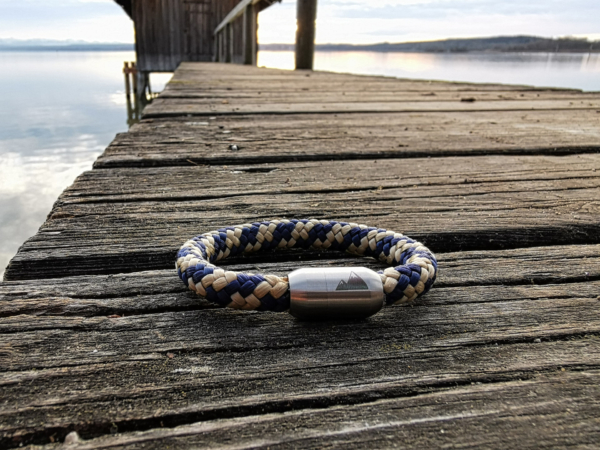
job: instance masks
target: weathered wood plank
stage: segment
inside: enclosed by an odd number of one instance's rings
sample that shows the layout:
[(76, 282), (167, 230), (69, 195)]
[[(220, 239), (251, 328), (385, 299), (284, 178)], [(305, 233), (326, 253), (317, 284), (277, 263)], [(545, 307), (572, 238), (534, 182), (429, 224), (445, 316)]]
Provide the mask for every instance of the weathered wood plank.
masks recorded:
[(163, 92), (167, 95), (188, 94), (194, 96), (200, 93), (223, 92), (233, 96), (237, 93), (244, 94), (250, 93), (260, 95), (282, 95), (286, 93), (317, 92), (339, 92), (341, 96), (345, 92), (384, 92), (429, 93), (462, 92), (468, 95), (469, 92), (504, 92), (508, 95), (518, 95), (530, 92), (536, 93), (553, 92), (574, 93), (583, 91), (578, 89), (556, 88), (476, 83), (467, 83), (432, 80), (415, 80), (368, 76), (367, 80), (362, 76), (353, 75), (349, 78), (320, 78), (313, 75), (321, 72), (313, 72), (290, 81), (286, 72), (282, 77), (277, 78), (269, 77), (257, 77), (253, 78), (239, 77), (220, 77), (214, 78), (209, 74), (199, 80), (194, 77), (185, 79), (178, 75), (173, 78), (165, 88)]
[(484, 385), (461, 386), (447, 391), (424, 393), (415, 397), (378, 400), (366, 404), (265, 414), (226, 420), (203, 422), (171, 428), (157, 428), (143, 432), (121, 433), (88, 441), (79, 440), (77, 448), (88, 449), (128, 446), (141, 446), (145, 448), (223, 448), (223, 436), (227, 436), (227, 445), (237, 448), (259, 448), (264, 447), (281, 449), (316, 448), (395, 448), (401, 443), (402, 448), (413, 449), (455, 447), (471, 447), (501, 449), (518, 447), (524, 449), (577, 447), (592, 448), (596, 446), (600, 432), (598, 417), (599, 373), (594, 369), (578, 372), (561, 372), (539, 375), (532, 379)]
[(461, 102), (527, 100), (570, 100), (576, 102), (596, 100), (600, 97), (600, 93), (585, 93), (569, 91), (491, 91), (486, 90), (426, 92), (420, 91), (386, 91), (364, 92), (356, 85), (356, 89), (340, 92), (322, 91), (312, 91), (308, 88), (289, 92), (255, 90), (250, 92), (246, 89), (236, 91), (211, 89), (207, 90), (168, 90), (160, 94), (161, 99), (168, 100), (174, 99), (178, 103), (184, 100), (193, 100), (193, 103), (199, 105), (203, 104), (207, 105), (219, 103), (235, 106), (251, 103), (257, 104), (280, 103), (311, 103), (316, 104), (334, 102), (342, 103), (369, 102), (438, 102)]
[[(495, 85), (483, 85), (435, 82), (429, 83), (381, 77), (328, 73), (296, 72), (292, 73), (279, 70), (253, 70), (246, 73), (221, 67), (197, 66), (193, 68), (182, 66), (163, 95), (144, 110), (145, 118), (193, 115), (214, 115), (316, 113), (370, 112), (465, 111), (588, 109), (600, 108), (600, 93), (579, 93), (567, 90), (527, 90), (522, 87), (510, 87)], [(471, 95), (463, 96), (468, 90)]]
[(265, 91), (281, 88), (285, 90), (294, 90), (304, 84), (310, 87), (322, 87), (327, 86), (336, 91), (341, 87), (362, 85), (366, 90), (401, 87), (407, 90), (432, 90), (436, 91), (455, 90), (473, 90), (540, 91), (580, 91), (576, 89), (534, 87), (534, 86), (497, 84), (493, 83), (479, 83), (457, 82), (438, 80), (419, 80), (377, 75), (363, 75), (334, 72), (316, 71), (294, 71), (279, 69), (252, 68), (246, 71), (239, 67), (225, 64), (194, 64), (182, 63), (165, 90), (187, 89), (199, 91), (216, 86), (229, 90), (240, 88), (247, 90), (256, 90), (257, 83), (263, 82)]
[[(177, 250), (183, 242), (198, 233), (228, 224), (244, 223), (259, 217), (285, 217), (289, 212), (285, 206), (262, 206), (260, 195), (222, 200), (187, 201), (184, 213), (179, 203), (161, 202), (109, 204), (77, 204), (58, 209), (37, 235), (26, 242), (6, 269), (5, 280), (50, 278), (71, 275), (128, 272), (171, 267)], [(433, 198), (431, 203), (422, 206), (422, 199), (398, 201), (399, 193), (391, 193), (380, 198), (373, 194), (368, 213), (360, 211), (364, 196), (357, 198), (353, 193), (337, 194), (323, 204), (320, 195), (308, 195), (301, 199), (294, 195), (278, 195), (281, 202), (296, 202), (298, 215), (307, 217), (316, 215), (351, 220), (391, 229), (398, 229), (424, 242), (435, 251), (445, 251), (577, 243), (597, 243), (599, 234), (595, 210), (600, 189), (573, 189), (545, 194), (519, 194), (523, 197), (517, 205), (510, 204), (515, 194), (506, 194), (503, 203), (498, 195), (479, 195), (477, 201), (467, 198), (441, 199), (446, 203), (439, 206), (440, 199)], [(414, 211), (409, 215), (389, 212), (390, 208), (397, 211)]]
[[(599, 238), (600, 181), (597, 154), (560, 157), (517, 157), (503, 156), (444, 159), (443, 164), (434, 159), (411, 160), (410, 170), (402, 160), (380, 162), (344, 161), (278, 164), (264, 171), (238, 167), (212, 168), (194, 167), (178, 173), (176, 169), (118, 169), (150, 174), (129, 188), (131, 194), (86, 199), (79, 194), (85, 187), (71, 189), (60, 199), (38, 234), (25, 243), (5, 272), (5, 280), (45, 278), (70, 275), (140, 271), (171, 267), (178, 246), (193, 235), (221, 226), (274, 217), (327, 217), (358, 222), (400, 231), (421, 240), (436, 252), (558, 244), (597, 243)], [(216, 176), (221, 187), (207, 181)], [(172, 172), (161, 182), (158, 174)], [(100, 178), (111, 172), (98, 171)]]
[(83, 173), (61, 196), (58, 204), (62, 206), (73, 203), (128, 202), (147, 200), (166, 200), (207, 199), (259, 194), (306, 193), (321, 193), (325, 201), (329, 192), (401, 189), (418, 187), (418, 191), (401, 197), (423, 196), (419, 193), (425, 189), (428, 197), (439, 195), (451, 196), (456, 195), (510, 192), (515, 190), (515, 183), (531, 183), (533, 189), (540, 191), (564, 187), (594, 188), (600, 186), (600, 154), (579, 154), (566, 156), (490, 156), (445, 158), (442, 165), (438, 159), (427, 158), (377, 160), (333, 160), (318, 162), (269, 163), (243, 166), (205, 166), (134, 168), (118, 168), (107, 170), (94, 170)]
[[(129, 302), (135, 313), (124, 317), (88, 316), (48, 316), (41, 312), (0, 318), (0, 388), (5, 401), (0, 410), (1, 443), (46, 443), (51, 435), (59, 439), (75, 428), (88, 437), (110, 432), (112, 427), (127, 431), (219, 418), (331, 405), (361, 403), (371, 399), (411, 396), (453, 385), (529, 378), (536, 373), (598, 366), (600, 351), (600, 321), (596, 314), (600, 281), (565, 283), (573, 273), (559, 268), (560, 260), (543, 260), (534, 266), (550, 267), (561, 284), (533, 285), (504, 285), (437, 287), (420, 303), (410, 308), (390, 308), (366, 321), (311, 323), (297, 321), (284, 313), (262, 314), (213, 309), (178, 310), (180, 300), (189, 305), (189, 293), (173, 292), (171, 311), (134, 311), (139, 299), (131, 286), (143, 287), (145, 274), (124, 276), (108, 282), (108, 294), (121, 292), (119, 302)], [(98, 279), (47, 282), (50, 293), (62, 284), (65, 296), (73, 290), (99, 296)], [(0, 300), (2, 311), (11, 313), (12, 304), (19, 301), (25, 287), (6, 283), (2, 288), (12, 292), (13, 298)], [(150, 282), (150, 292), (166, 292), (172, 283)], [(453, 277), (461, 277), (465, 269), (447, 268)], [(589, 248), (583, 248), (578, 257), (589, 256)], [(348, 339), (354, 340), (357, 345), (348, 346)], [(485, 267), (480, 276), (488, 277)]]
[[(101, 315), (137, 314), (203, 308), (206, 304), (193, 296), (173, 296), (189, 291), (175, 275), (174, 269), (107, 275), (81, 276), (41, 280), (34, 283), (27, 281), (13, 281), (0, 284), (0, 318), (24, 314), (37, 316), (46, 315), (59, 315), (89, 317)], [(437, 258), (444, 270), (439, 273), (435, 288), (446, 287), (471, 286), (470, 291), (475, 292), (479, 286), (492, 285), (528, 285), (585, 282), (600, 279), (600, 245), (562, 246), (490, 251), (474, 251), (438, 254)], [(299, 259), (268, 262), (256, 257), (247, 257), (232, 263), (224, 262), (230, 270), (253, 272), (259, 271), (283, 276), (299, 267), (364, 266), (377, 270), (381, 265), (369, 258), (357, 258), (340, 255), (315, 253)], [(573, 290), (573, 285), (554, 286), (553, 297), (560, 297)], [(460, 302), (462, 297), (454, 295), (448, 302)], [(596, 284), (590, 284), (589, 289), (595, 289)], [(494, 301), (483, 297), (479, 301)]]
[[(351, 159), (494, 154), (562, 154), (600, 151), (600, 115), (594, 111), (547, 111), (517, 112), (506, 111), (494, 113), (488, 112), (476, 114), (463, 113), (389, 114), (296, 115), (289, 117), (261, 115), (255, 116), (221, 116), (202, 121), (190, 119), (170, 120), (148, 120), (134, 126), (130, 132), (118, 135), (112, 144), (95, 163), (96, 168), (131, 166), (213, 164), (255, 163), (297, 160)], [(230, 145), (237, 145), (238, 151), (232, 151)]]
[(402, 112), (406, 113), (468, 111), (474, 112), (485, 111), (525, 111), (538, 110), (596, 110), (600, 108), (600, 99), (592, 98), (578, 101), (570, 100), (515, 100), (495, 101), (485, 100), (473, 102), (458, 101), (450, 102), (431, 101), (427, 102), (407, 101), (371, 102), (352, 103), (332, 102), (317, 104), (306, 102), (291, 103), (287, 102), (275, 103), (270, 102), (266, 103), (240, 102), (232, 105), (219, 102), (207, 104), (190, 99), (163, 99), (159, 97), (144, 109), (143, 118), (153, 118), (187, 116), (234, 115), (253, 114), (283, 114), (306, 113), (312, 114), (335, 113), (359, 113)]

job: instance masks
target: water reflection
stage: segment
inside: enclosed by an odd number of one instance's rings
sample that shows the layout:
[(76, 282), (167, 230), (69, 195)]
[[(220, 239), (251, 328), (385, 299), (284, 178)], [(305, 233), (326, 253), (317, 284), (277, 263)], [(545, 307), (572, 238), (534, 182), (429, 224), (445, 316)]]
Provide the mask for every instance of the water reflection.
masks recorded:
[[(555, 87), (575, 88), (593, 91), (600, 91), (600, 53), (587, 54), (571, 53), (469, 53), (449, 54), (358, 52), (316, 52), (315, 57), (315, 69), (339, 72), (384, 75), (409, 78), (473, 82), (490, 82)], [(287, 69), (294, 69), (294, 53), (289, 52), (260, 51), (257, 65), (262, 66)]]
[[(136, 59), (133, 52), (5, 52), (0, 52), (0, 96), (2, 100), (0, 107), (0, 279), (6, 265), (22, 243), (37, 231), (59, 195), (82, 172), (91, 168), (93, 162), (107, 146), (117, 133), (127, 130), (126, 100), (122, 70), (123, 62)], [(152, 79), (155, 90), (160, 90), (170, 75), (161, 75)]]

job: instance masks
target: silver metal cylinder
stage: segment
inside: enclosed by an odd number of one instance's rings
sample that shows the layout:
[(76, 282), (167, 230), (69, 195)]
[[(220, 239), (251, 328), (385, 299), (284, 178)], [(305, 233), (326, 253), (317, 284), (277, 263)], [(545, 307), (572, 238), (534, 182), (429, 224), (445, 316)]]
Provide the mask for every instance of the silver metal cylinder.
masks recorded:
[(333, 267), (329, 268), (302, 268), (288, 274), (291, 298), (290, 313), (294, 316), (301, 319), (337, 318), (366, 318), (378, 312), (383, 306), (385, 298), (382, 282), (380, 276), (372, 270), (362, 267)]

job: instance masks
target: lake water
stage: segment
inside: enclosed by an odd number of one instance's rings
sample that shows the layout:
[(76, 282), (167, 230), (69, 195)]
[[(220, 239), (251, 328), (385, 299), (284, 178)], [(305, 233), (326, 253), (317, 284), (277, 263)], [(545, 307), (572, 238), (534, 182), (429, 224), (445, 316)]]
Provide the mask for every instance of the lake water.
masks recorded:
[[(555, 87), (567, 87), (600, 92), (600, 54), (536, 53), (473, 53), (451, 54), (358, 52), (316, 52), (314, 65), (316, 70), (382, 75), (406, 78), (476, 82), (490, 82)], [(265, 51), (259, 53), (258, 66), (294, 69), (294, 52), (283, 52)]]
[[(0, 278), (8, 262), (23, 242), (37, 231), (60, 193), (82, 172), (91, 168), (93, 162), (118, 132), (127, 131), (127, 118), (122, 67), (124, 61), (134, 61), (134, 52), (0, 52), (0, 195)], [(418, 54), (362, 52), (317, 52), (315, 59), (315, 69), (366, 74), (378, 74), (410, 78), (512, 83), (575, 88), (600, 91), (600, 55), (562, 54)], [(259, 52), (259, 65), (293, 69), (293, 52)], [(152, 84), (155, 91), (161, 90), (170, 75), (153, 75)]]

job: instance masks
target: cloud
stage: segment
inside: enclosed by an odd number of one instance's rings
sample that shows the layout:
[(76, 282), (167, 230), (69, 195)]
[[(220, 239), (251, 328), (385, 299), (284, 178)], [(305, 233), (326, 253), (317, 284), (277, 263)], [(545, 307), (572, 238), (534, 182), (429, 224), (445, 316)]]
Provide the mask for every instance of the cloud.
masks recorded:
[(35, 38), (68, 40), (66, 39), (106, 42), (121, 42), (130, 43), (134, 41), (133, 25), (131, 21), (120, 7), (113, 0), (54, 0), (50, 2), (40, 0), (0, 1), (0, 38), (35, 39)]
[[(600, 33), (600, 2), (593, 0), (574, 0), (567, 2), (557, 0), (535, 1), (509, 0), (501, 2), (481, 0), (385, 0), (376, 2), (364, 0), (319, 0), (317, 24), (317, 43), (339, 42), (358, 43), (391, 42), (441, 39), (451, 37), (465, 37), (522, 34), (549, 36), (578, 35), (591, 36)], [(259, 33), (260, 42), (294, 42), (296, 3), (292, 0), (283, 0), (283, 4), (276, 4), (261, 13)]]
[[(551, 36), (577, 35), (592, 36), (600, 34), (600, 2), (596, 0), (531, 0), (527, 2), (520, 0), (491, 1), (487, 0), (350, 0), (318, 0), (317, 42), (371, 43), (385, 41), (431, 40), (444, 38), (520, 34)], [(91, 41), (132, 42), (134, 38), (132, 22), (113, 0), (13, 0), (0, 2), (0, 38), (19, 38), (78, 39)], [(259, 40), (264, 43), (293, 42), (295, 38), (296, 1), (282, 0), (260, 14)]]

